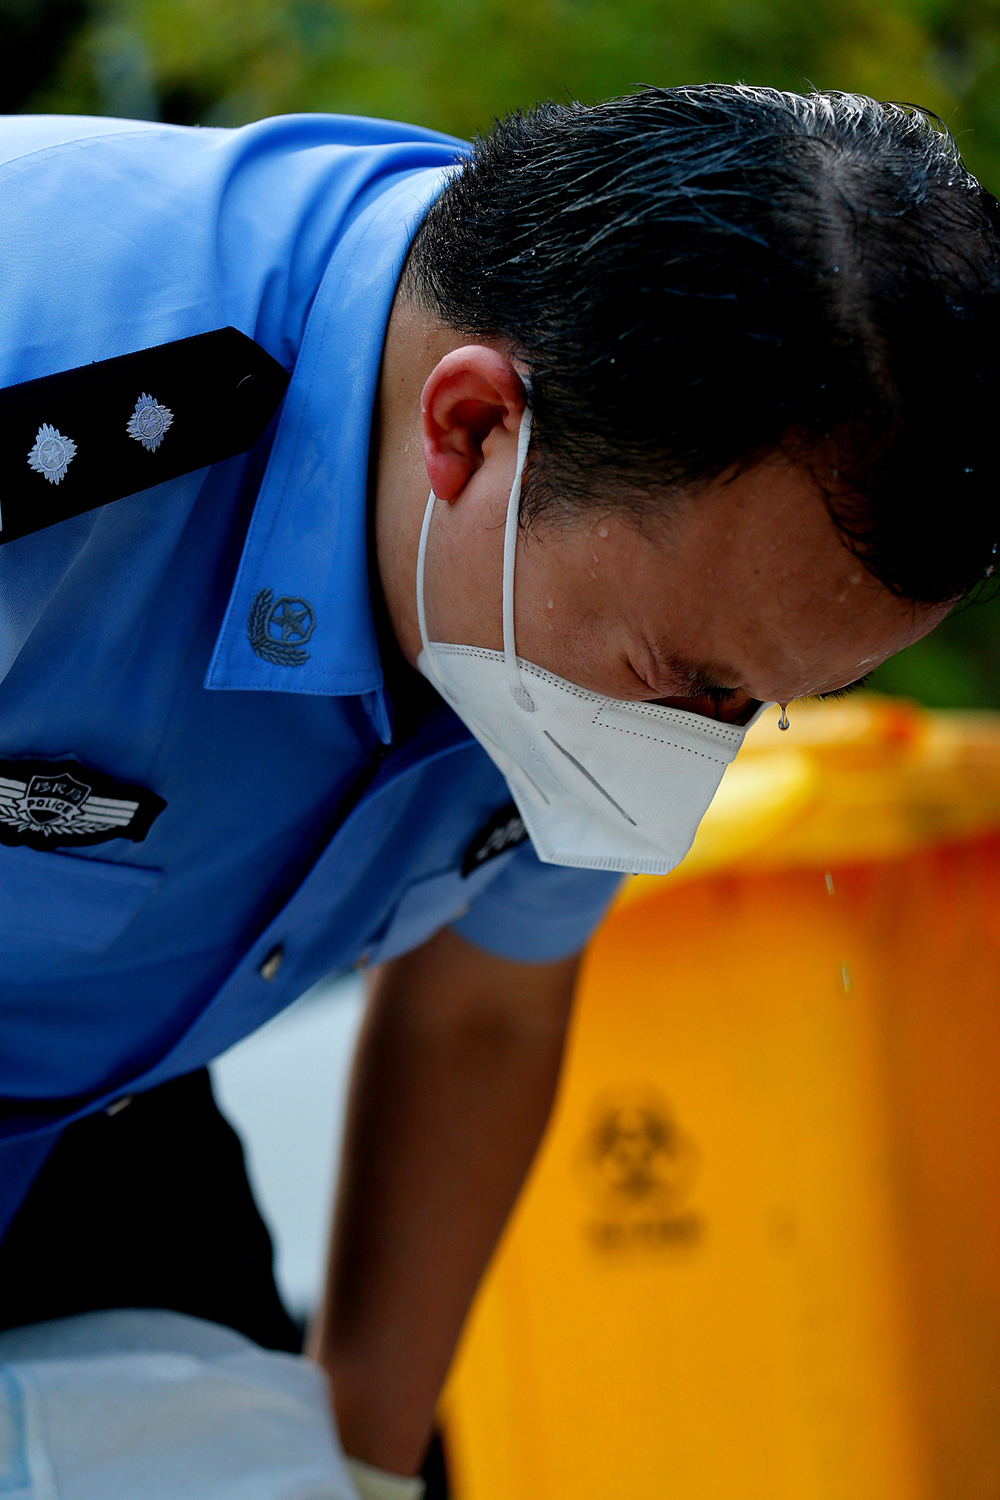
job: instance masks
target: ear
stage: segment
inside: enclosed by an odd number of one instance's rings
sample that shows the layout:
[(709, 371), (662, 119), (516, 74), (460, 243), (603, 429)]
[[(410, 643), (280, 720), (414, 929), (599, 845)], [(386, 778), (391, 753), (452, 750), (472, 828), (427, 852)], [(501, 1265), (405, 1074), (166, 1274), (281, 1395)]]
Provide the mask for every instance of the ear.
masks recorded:
[(421, 397), (422, 449), (431, 488), (440, 499), (450, 502), (457, 498), (470, 478), (499, 446), (516, 451), (517, 434), (526, 402), (524, 383), (511, 361), (498, 351), (484, 345), (469, 345), (447, 353), (438, 363), (424, 385)]

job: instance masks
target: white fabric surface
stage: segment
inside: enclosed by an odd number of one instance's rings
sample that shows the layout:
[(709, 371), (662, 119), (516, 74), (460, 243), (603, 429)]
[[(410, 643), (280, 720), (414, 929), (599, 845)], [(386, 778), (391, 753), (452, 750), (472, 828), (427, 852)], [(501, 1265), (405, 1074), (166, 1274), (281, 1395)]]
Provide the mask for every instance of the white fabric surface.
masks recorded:
[(0, 1496), (5, 1500), (358, 1500), (336, 1437), (323, 1374), (303, 1358), (263, 1350), (234, 1332), (176, 1314), (153, 1311), (116, 1311), (86, 1315), (0, 1334)]
[(410, 1478), (388, 1473), (347, 1455), (345, 1459), (346, 1466), (362, 1500), (423, 1500), (426, 1488), (421, 1477)]

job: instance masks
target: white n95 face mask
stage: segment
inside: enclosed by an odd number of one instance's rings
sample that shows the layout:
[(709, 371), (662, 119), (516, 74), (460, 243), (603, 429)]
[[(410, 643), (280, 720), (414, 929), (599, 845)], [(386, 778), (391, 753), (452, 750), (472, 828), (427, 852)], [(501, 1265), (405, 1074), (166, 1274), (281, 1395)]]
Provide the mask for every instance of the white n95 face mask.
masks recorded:
[(728, 766), (735, 757), (749, 727), (723, 724), (693, 713), (639, 701), (613, 699), (591, 692), (517, 657), (514, 632), (514, 576), (522, 474), (530, 437), (531, 417), (526, 408), (520, 427), (516, 469), (506, 515), (502, 588), (504, 651), (429, 641), (424, 604), (424, 569), (435, 495), (429, 495), (420, 535), (416, 579), (418, 621), (423, 646), (416, 666), (442, 694), (504, 775), (539, 858), (546, 863), (622, 872), (666, 874), (684, 858)]

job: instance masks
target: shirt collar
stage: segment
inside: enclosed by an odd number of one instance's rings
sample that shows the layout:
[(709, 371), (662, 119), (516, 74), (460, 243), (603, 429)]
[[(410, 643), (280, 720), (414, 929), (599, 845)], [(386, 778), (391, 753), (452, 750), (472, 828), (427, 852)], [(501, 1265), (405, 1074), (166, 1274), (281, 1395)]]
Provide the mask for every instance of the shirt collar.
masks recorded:
[(385, 332), (398, 279), (416, 224), (445, 181), (450, 168), (413, 171), (391, 185), (355, 219), (340, 240), (321, 281), (299, 351), (226, 612), (205, 681), (207, 688), (277, 691), (343, 696), (359, 694), (383, 742), (389, 742), (390, 729), (369, 587), (367, 507), (371, 426)]

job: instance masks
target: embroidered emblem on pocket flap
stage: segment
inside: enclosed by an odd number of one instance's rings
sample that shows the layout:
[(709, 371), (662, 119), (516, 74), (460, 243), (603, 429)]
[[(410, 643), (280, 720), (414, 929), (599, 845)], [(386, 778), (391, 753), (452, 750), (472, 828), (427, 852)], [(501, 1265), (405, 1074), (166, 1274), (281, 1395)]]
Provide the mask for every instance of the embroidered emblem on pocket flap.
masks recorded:
[(116, 781), (103, 773), (88, 769), (74, 759), (57, 761), (0, 759), (0, 843), (10, 846), (27, 846), (39, 850), (93, 844), (119, 837), (142, 841), (167, 802), (149, 790)]

